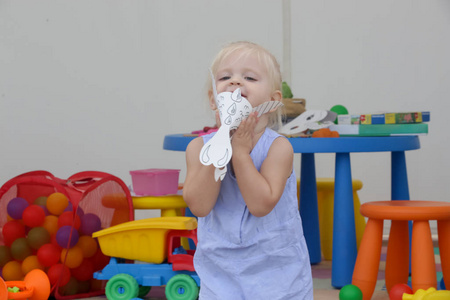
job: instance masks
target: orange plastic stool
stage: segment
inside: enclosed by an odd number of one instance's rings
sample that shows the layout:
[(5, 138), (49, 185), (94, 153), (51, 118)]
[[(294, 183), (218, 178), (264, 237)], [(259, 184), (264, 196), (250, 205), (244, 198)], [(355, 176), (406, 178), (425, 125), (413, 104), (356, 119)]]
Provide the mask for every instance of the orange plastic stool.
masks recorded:
[(358, 253), (352, 279), (352, 283), (360, 288), (363, 294), (363, 300), (371, 299), (376, 284), (381, 252), (383, 227), (383, 220), (391, 220), (391, 226), (388, 244), (385, 273), (386, 287), (388, 292), (396, 283), (407, 283), (409, 272), (409, 231), (408, 221), (413, 220), (411, 252), (411, 276), (412, 288), (415, 293), (419, 289), (425, 290), (431, 287), (437, 288), (436, 269), (433, 245), (429, 224), (429, 220), (437, 220), (439, 245), (442, 270), (446, 287), (450, 285), (450, 202), (394, 200), (396, 201), (376, 201), (362, 204), (360, 209), (361, 214), (369, 218), (364, 233)]

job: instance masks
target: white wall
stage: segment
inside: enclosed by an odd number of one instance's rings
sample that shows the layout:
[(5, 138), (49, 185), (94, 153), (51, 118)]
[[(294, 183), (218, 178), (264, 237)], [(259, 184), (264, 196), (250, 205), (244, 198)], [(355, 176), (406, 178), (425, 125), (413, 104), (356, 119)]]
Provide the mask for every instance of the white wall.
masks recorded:
[[(283, 33), (282, 2), (253, 0), (241, 1), (176, 0), (168, 1), (88, 1), (25, 1), (3, 0), (0, 4), (0, 136), (1, 146), (0, 183), (28, 170), (45, 169), (62, 178), (83, 170), (98, 170), (112, 173), (130, 184), (129, 170), (156, 167), (181, 168), (181, 181), (185, 176), (184, 153), (162, 150), (164, 134), (188, 132), (213, 123), (205, 98), (208, 67), (215, 53), (228, 41), (249, 40), (262, 44), (283, 61)], [(407, 152), (411, 198), (445, 200), (450, 191), (449, 161), (444, 155), (450, 145), (446, 128), (449, 108), (450, 82), (450, 2), (445, 0), (419, 1), (406, 0), (390, 1), (305, 1), (291, 2), (292, 65), (290, 84), (295, 96), (307, 98), (307, 108), (328, 109), (335, 104), (343, 104), (353, 113), (385, 111), (431, 110), (430, 135), (421, 138), (422, 150)], [(390, 158), (387, 153), (351, 155), (353, 174), (365, 183), (359, 197), (364, 201), (389, 198)], [(334, 155), (323, 154), (316, 157), (318, 177), (334, 176)], [(297, 159), (297, 174), (301, 164)]]

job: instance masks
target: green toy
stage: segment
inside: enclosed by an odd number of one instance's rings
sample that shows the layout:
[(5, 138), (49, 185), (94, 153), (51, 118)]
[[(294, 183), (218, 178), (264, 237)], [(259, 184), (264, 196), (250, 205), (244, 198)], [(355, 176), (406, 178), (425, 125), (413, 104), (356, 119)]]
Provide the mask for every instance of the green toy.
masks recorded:
[(362, 292), (361, 291), (357, 286), (350, 284), (341, 288), (340, 292), (339, 293), (339, 300), (362, 300), (363, 298)]
[(293, 95), (291, 90), (288, 84), (284, 81), (282, 83), (282, 97), (285, 99), (289, 98), (293, 98)]
[[(348, 111), (346, 107), (342, 105), (335, 105), (329, 110), (333, 112), (334, 112), (338, 115), (344, 115), (348, 114)], [(338, 123), (338, 118), (335, 118), (337, 119), (333, 122), (336, 124)]]

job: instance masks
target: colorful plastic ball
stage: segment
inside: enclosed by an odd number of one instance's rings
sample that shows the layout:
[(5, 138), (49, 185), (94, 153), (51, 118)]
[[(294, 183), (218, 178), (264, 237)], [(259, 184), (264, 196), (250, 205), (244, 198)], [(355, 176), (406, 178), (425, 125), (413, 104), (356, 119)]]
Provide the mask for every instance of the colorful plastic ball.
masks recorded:
[(3, 245), (1, 246), (0, 247), (0, 268), (2, 268), (5, 264), (13, 259), (10, 251), (9, 247)]
[(98, 280), (93, 278), (93, 279), (90, 280), (90, 285), (91, 291), (98, 291), (104, 289), (104, 284), (102, 280)]
[[(348, 114), (348, 111), (346, 107), (342, 105), (335, 105), (329, 110), (333, 112), (334, 112), (338, 115), (344, 115)], [(333, 122), (336, 124), (337, 124), (338, 119), (336, 118), (337, 119)]]
[(67, 198), (64, 194), (60, 193), (53, 193), (47, 197), (47, 202), (46, 204), (47, 208), (51, 214), (60, 216), (59, 215), (63, 213), (69, 202)]
[(50, 215), (46, 216), (43, 225), (42, 223), (42, 227), (44, 227), (51, 236), (56, 234), (56, 233), (58, 230), (58, 217), (53, 215)]
[(14, 219), (22, 219), (22, 216), (23, 212), (29, 205), (28, 201), (23, 198), (19, 197), (18, 197), (11, 199), (9, 203), (7, 205), (7, 212), (10, 217)]
[(78, 293), (81, 294), (86, 293), (90, 291), (91, 285), (90, 280), (86, 281), (78, 281)]
[(362, 292), (361, 291), (357, 286), (350, 284), (341, 288), (340, 292), (339, 293), (339, 300), (362, 300), (363, 298)]
[(101, 228), (101, 221), (99, 217), (95, 214), (91, 213), (85, 213), (81, 218), (81, 225), (80, 230), (82, 234), (91, 236), (93, 232), (99, 231)]
[(78, 281), (73, 277), (71, 277), (68, 282), (68, 283), (61, 287), (60, 287), (58, 291), (60, 295), (66, 296), (70, 296), (75, 295), (78, 293)]
[(56, 234), (56, 240), (59, 246), (60, 246), (64, 248), (70, 248), (74, 246), (75, 246), (79, 239), (79, 235), (77, 230), (71, 226), (64, 226), (60, 228), (59, 228)]
[(36, 198), (33, 203), (33, 204), (46, 206), (47, 198), (48, 197), (42, 196), (37, 198)]
[(84, 215), (84, 210), (80, 207), (78, 206), (76, 209), (76, 214), (81, 217)]
[(403, 294), (405, 293), (409, 294), (413, 294), (413, 292), (411, 288), (407, 284), (401, 283), (397, 283), (399, 284), (396, 284), (391, 288), (389, 292), (389, 296), (390, 300), (402, 300), (403, 298)]
[(90, 259), (94, 265), (94, 270), (100, 270), (104, 268), (109, 262), (111, 258), (103, 254), (100, 248), (98, 248), (97, 251), (94, 256), (93, 255)]
[(43, 227), (34, 227), (28, 232), (27, 239), (28, 243), (30, 247), (37, 250), (38, 249), (43, 245), (49, 243), (51, 239), (51, 237), (48, 231)]
[(44, 210), (41, 206), (33, 204), (29, 206), (23, 211), (22, 218), (25, 225), (31, 227), (36, 227), (40, 226), (44, 223), (46, 214)]
[(44, 266), (40, 263), (36, 255), (31, 255), (29, 256), (23, 260), (21, 267), (22, 272), (26, 275), (29, 271), (36, 269), (44, 270)]
[(73, 206), (71, 202), (72, 201), (69, 201), (67, 206), (64, 210), (64, 212), (73, 212)]
[(48, 267), (57, 264), (60, 260), (61, 251), (60, 248), (54, 245), (49, 243), (42, 246), (38, 249), (37, 253), (37, 257), (39, 261), (43, 266)]
[(21, 269), (21, 263), (17, 261), (11, 261), (7, 263), (6, 263), (2, 270), (2, 275), (4, 280), (7, 281), (19, 281), (23, 279), (24, 275)]
[(81, 220), (79, 216), (75, 214), (71, 211), (65, 211), (67, 212), (63, 212), (58, 218), (58, 227), (68, 226), (72, 226), (76, 229), (78, 230), (79, 229), (81, 224)]
[(58, 264), (53, 265), (48, 269), (47, 274), (50, 282), (53, 287), (57, 282), (59, 286), (63, 286), (67, 284), (69, 281), (71, 277), (71, 273), (68, 267), (64, 266), (64, 265), (60, 263)]
[(11, 249), (10, 247), (12, 257), (17, 260), (22, 261), (27, 257), (32, 254), (32, 250), (28, 244), (27, 239), (25, 238), (18, 238), (20, 239), (16, 239), (11, 245)]
[(71, 272), (72, 276), (76, 278), (77, 280), (82, 281), (87, 281), (93, 278), (94, 269), (94, 265), (91, 261), (87, 259), (83, 259), (82, 263), (77, 267), (72, 269)]
[(80, 266), (83, 260), (83, 253), (80, 247), (79, 246), (75, 246), (69, 249), (63, 249), (61, 253), (61, 260), (64, 264), (65, 265), (71, 269), (76, 268)]
[(2, 229), (2, 233), (5, 245), (10, 247), (12, 243), (17, 239), (23, 237), (25, 237), (26, 234), (25, 227), (22, 222), (21, 222), (17, 220), (11, 220), (4, 224), (3, 228)]
[(84, 235), (79, 237), (78, 243), (76, 245), (80, 247), (81, 248), (83, 253), (83, 257), (88, 258), (94, 256), (97, 251), (98, 247), (98, 244), (96, 240), (90, 236)]

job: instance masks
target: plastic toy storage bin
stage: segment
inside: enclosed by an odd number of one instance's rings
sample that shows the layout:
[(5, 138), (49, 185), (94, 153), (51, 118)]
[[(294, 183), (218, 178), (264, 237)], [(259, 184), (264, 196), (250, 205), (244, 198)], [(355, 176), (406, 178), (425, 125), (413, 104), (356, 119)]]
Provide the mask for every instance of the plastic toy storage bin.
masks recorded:
[(176, 194), (178, 190), (179, 169), (146, 169), (140, 170), (130, 171), (132, 179), (133, 190), (136, 195), (147, 196), (157, 196), (171, 194)]

